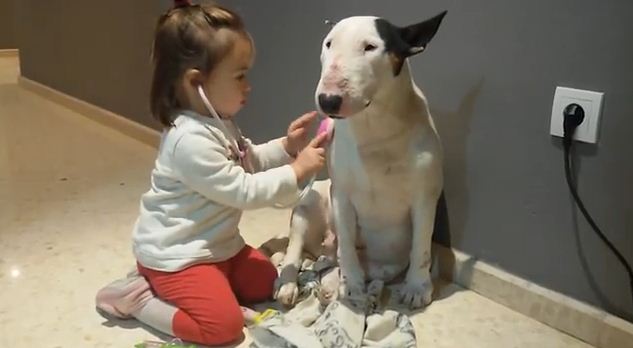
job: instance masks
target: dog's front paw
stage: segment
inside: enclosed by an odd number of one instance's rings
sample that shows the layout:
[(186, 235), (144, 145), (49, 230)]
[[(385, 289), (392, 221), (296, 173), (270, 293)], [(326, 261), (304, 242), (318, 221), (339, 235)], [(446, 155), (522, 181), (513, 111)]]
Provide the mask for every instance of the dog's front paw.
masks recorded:
[(287, 307), (293, 306), (296, 302), (298, 295), (298, 288), (296, 282), (290, 282), (282, 283), (278, 280), (275, 285), (274, 299), (281, 304)]
[(431, 303), (433, 292), (433, 285), (430, 277), (426, 277), (417, 275), (409, 275), (406, 279), (400, 295), (402, 303), (412, 309), (420, 308)]

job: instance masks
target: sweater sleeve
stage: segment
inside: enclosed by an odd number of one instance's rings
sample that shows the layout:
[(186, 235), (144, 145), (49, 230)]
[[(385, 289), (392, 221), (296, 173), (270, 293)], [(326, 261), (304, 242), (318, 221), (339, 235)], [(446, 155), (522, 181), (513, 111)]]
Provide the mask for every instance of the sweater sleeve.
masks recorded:
[(193, 133), (183, 136), (176, 145), (173, 154), (173, 160), (181, 180), (195, 191), (218, 203), (240, 209), (255, 209), (269, 206), (277, 202), (296, 199), (299, 194), (296, 176), (289, 164), (259, 172), (254, 174), (248, 173), (241, 167), (226, 157), (225, 149), (209, 135)]
[(262, 144), (254, 145), (248, 139), (246, 140), (251, 154), (251, 159), (258, 171), (263, 171), (289, 164), (293, 159), (286, 151), (283, 146), (282, 138), (278, 138)]

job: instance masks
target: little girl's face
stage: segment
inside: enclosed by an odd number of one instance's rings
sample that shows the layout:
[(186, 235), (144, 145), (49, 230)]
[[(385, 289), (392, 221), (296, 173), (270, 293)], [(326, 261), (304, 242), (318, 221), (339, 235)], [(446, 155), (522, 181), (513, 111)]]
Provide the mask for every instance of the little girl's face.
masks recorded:
[(253, 63), (254, 53), (252, 42), (249, 40), (240, 36), (236, 41), (231, 51), (213, 70), (206, 81), (203, 86), (208, 97), (219, 115), (223, 117), (232, 117), (241, 110), (246, 103), (251, 88), (246, 76)]

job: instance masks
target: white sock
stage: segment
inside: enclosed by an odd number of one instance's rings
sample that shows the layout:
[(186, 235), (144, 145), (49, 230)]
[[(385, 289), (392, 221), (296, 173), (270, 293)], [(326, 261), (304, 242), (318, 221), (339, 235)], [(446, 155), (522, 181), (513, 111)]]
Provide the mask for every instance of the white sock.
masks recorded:
[(148, 300), (144, 306), (131, 314), (141, 322), (163, 333), (174, 336), (172, 324), (175, 313), (178, 311), (178, 308), (155, 297)]

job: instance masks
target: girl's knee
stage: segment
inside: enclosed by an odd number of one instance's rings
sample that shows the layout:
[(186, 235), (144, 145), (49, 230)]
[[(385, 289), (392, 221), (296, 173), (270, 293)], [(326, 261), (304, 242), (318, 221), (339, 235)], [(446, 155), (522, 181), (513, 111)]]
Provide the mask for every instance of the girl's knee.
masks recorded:
[(249, 286), (242, 289), (240, 296), (241, 300), (247, 303), (255, 303), (268, 300), (273, 296), (274, 283), (278, 276), (276, 268), (270, 263), (266, 267), (262, 267), (259, 271), (259, 273), (250, 277), (250, 282)]
[(262, 277), (265, 283), (268, 284), (274, 284), (274, 283), (278, 276), (278, 272), (276, 268), (271, 262), (267, 262), (265, 267), (263, 267), (262, 272)]
[(274, 283), (278, 275), (276, 268), (268, 259), (267, 257), (257, 250), (247, 246), (231, 261), (234, 262), (231, 278), (231, 283), (234, 291), (242, 303), (252, 303), (264, 301), (270, 299), (273, 293)]
[(215, 323), (212, 325), (208, 325), (202, 324), (200, 328), (202, 335), (202, 344), (207, 345), (220, 345), (234, 343), (243, 337), (244, 318), (240, 307), (236, 308), (238, 309), (225, 312), (222, 316), (222, 320), (220, 324)]

